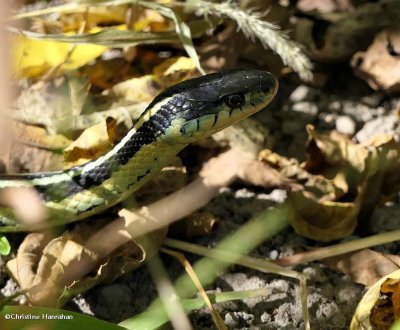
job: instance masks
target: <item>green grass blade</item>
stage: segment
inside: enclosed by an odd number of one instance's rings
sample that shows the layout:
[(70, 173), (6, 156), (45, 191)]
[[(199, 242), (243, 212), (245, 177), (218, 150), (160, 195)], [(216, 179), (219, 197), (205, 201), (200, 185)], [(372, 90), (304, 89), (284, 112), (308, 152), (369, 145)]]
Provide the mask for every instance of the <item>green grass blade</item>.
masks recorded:
[[(149, 330), (156, 329), (169, 321), (168, 315), (162, 307), (152, 309), (144, 312), (129, 319), (122, 321), (119, 325), (132, 330)], [(209, 297), (212, 303), (220, 303), (235, 300), (240, 300), (265, 296), (268, 294), (268, 290), (261, 288), (262, 289), (249, 290), (236, 292), (236, 291), (225, 292), (209, 295)], [(205, 301), (201, 298), (196, 298), (192, 299), (184, 299), (180, 301), (183, 308), (187, 312), (206, 307)]]

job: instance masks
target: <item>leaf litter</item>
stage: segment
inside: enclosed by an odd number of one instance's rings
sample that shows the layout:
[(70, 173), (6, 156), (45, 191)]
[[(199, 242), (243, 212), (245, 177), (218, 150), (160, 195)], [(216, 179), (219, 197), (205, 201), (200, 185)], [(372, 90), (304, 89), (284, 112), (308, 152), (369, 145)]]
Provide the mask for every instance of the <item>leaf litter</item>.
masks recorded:
[[(347, 237), (371, 214), (376, 205), (383, 205), (399, 191), (399, 146), (395, 135), (379, 135), (368, 141), (357, 144), (350, 139), (335, 132), (321, 132), (308, 125), (307, 132), (309, 138), (306, 149), (308, 159), (302, 163), (267, 150), (264, 139), (267, 133), (263, 127), (246, 126), (241, 124), (215, 138), (214, 145), (223, 148), (227, 146), (242, 147), (255, 157), (259, 154), (260, 162), (254, 161), (236, 174), (247, 186), (282, 187), (289, 193), (285, 204), (290, 210), (288, 219), (298, 234), (315, 240), (326, 242)], [(166, 61), (162, 60), (154, 70), (146, 72), (124, 71), (124, 61), (119, 68), (123, 82), (102, 80), (113, 69), (105, 66), (105, 71), (91, 71), (89, 81), (100, 81), (99, 86), (107, 87), (107, 91), (93, 98), (88, 81), (69, 75), (61, 85), (68, 88), (67, 97), (49, 106), (46, 99), (35, 108), (28, 97), (21, 109), (34, 111), (23, 115), (22, 133), (18, 142), (50, 151), (49, 156), (55, 151), (63, 150), (69, 163), (63, 163), (66, 167), (92, 159), (112, 146), (118, 140), (117, 125), (122, 123), (125, 131), (159, 90), (192, 76), (195, 67), (200, 65), (193, 53), (193, 44), (184, 44), (191, 57), (174, 57)], [(17, 62), (26, 66), (16, 67), (21, 74), (38, 79), (54, 66), (59, 66), (58, 76), (65, 70), (81, 68), (82, 72), (87, 69), (89, 61), (101, 62), (99, 55), (106, 55), (108, 46), (132, 46), (146, 39), (157, 44), (161, 42), (176, 43), (189, 26), (193, 36), (202, 36), (208, 28), (201, 19), (197, 35), (194, 21), (182, 25), (180, 18), (181, 12), (165, 11), (175, 19), (178, 34), (170, 29), (173, 25), (155, 12), (134, 7), (139, 18), (133, 27), (134, 33), (117, 25), (125, 24), (124, 7), (116, 7), (118, 11), (102, 12), (100, 6), (91, 11), (85, 33), (66, 35), (69, 31), (77, 31), (80, 25), (73, 22), (89, 18), (79, 5), (69, 14), (60, 16), (62, 25), (52, 25), (44, 21), (25, 35), (36, 36), (40, 40), (26, 39), (41, 42), (52, 42), (61, 56), (51, 58), (58, 60), (51, 63), (45, 60), (38, 64), (32, 64), (36, 53), (42, 54), (44, 49), (53, 44), (19, 45), (25, 48), (24, 59)], [(396, 50), (395, 33), (378, 35), (368, 51), (353, 55), (354, 70), (374, 88), (395, 91), (397, 87), (395, 78), (385, 75), (398, 65), (393, 54)], [(371, 8), (380, 15), (380, 9), (372, 3), (362, 8), (357, 8), (353, 14), (338, 18), (328, 13), (335, 9), (326, 9), (327, 14), (316, 17), (312, 24), (319, 24), (322, 19), (330, 23), (323, 37), (326, 41), (324, 46), (309, 44), (313, 58), (324, 60), (351, 58), (349, 43), (360, 31), (347, 31), (345, 36), (342, 27), (355, 21), (357, 14)], [(398, 256), (378, 255), (374, 251), (363, 250), (361, 256), (375, 262), (374, 273), (368, 274), (369, 267), (361, 267), (359, 254), (339, 257), (335, 268), (345, 273), (351, 273), (354, 279), (365, 284), (371, 283), (388, 272), (385, 266), (398, 265), (392, 261)], [(142, 262), (144, 254), (140, 245), (128, 248), (141, 251), (131, 260), (129, 256), (115, 257), (122, 262), (107, 270), (108, 261), (98, 268), (98, 273), (91, 278), (83, 277), (65, 291), (61, 283), (53, 301), (66, 299), (103, 281), (112, 281), (114, 277), (107, 278), (104, 273), (119, 275), (118, 267), (134, 268)], [(59, 258), (67, 251), (73, 251), (71, 260), (82, 258), (86, 252), (79, 242), (80, 238), (66, 239), (65, 234), (48, 247), (39, 267), (47, 271), (42, 274), (30, 274), (26, 279), (36, 278), (37, 283), (42, 283), (50, 274), (56, 283), (63, 277), (63, 272), (58, 272), (58, 266), (49, 261), (48, 257), (55, 255)], [(180, 188), (188, 178), (178, 163), (171, 171), (179, 184), (172, 188), (166, 183), (158, 183), (147, 192), (151, 201), (155, 190), (170, 192)], [(67, 42), (86, 41), (90, 38), (102, 40), (110, 40), (106, 47), (89, 45), (83, 57), (79, 55), (79, 45), (71, 52), (72, 45), (60, 45), (63, 37)], [(306, 22), (307, 17), (300, 20), (296, 27), (305, 28), (298, 36), (310, 36), (310, 22)], [(209, 233), (215, 220), (213, 214), (208, 214), (204, 221), (203, 234)], [(381, 70), (382, 64), (374, 62), (379, 48), (385, 52), (385, 58), (378, 59), (389, 65), (387, 70)], [(44, 103), (53, 115), (45, 116), (41, 113)], [(28, 271), (33, 261), (24, 262), (19, 267)], [(39, 298), (32, 289), (31, 300), (42, 301), (38, 289)], [(341, 38), (343, 42), (332, 52), (330, 47)], [(220, 179), (210, 172), (207, 179), (211, 181)], [(362, 31), (368, 30), (370, 22), (365, 19)], [(99, 27), (105, 23), (114, 25), (115, 29)], [(107, 128), (106, 118), (111, 118), (112, 126)], [(193, 223), (200, 222), (201, 216), (194, 216)], [(131, 61), (135, 61), (138, 53), (135, 49)], [(43, 97), (43, 90), (38, 90), (37, 97)], [(95, 103), (99, 96), (103, 101), (101, 105)], [(151, 50), (146, 51), (152, 64)], [(356, 60), (363, 56), (363, 66)], [(339, 9), (345, 13), (350, 7)], [(44, 41), (47, 37), (58, 41)], [(189, 231), (182, 231), (187, 235), (194, 235)], [(162, 40), (168, 34), (170, 39)], [(47, 169), (45, 163), (40, 169)], [(27, 289), (33, 287), (25, 283)], [(47, 32), (53, 28), (52, 35)], [(115, 42), (119, 37), (121, 44)], [(399, 289), (393, 284), (395, 292)], [(391, 14), (386, 19), (390, 22)]]

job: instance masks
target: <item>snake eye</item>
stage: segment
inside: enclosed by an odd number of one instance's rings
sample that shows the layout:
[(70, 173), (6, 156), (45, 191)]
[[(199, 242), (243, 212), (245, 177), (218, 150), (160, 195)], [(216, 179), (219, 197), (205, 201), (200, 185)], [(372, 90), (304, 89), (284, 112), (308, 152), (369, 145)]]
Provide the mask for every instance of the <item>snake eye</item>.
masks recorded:
[(233, 94), (231, 95), (225, 96), (224, 99), (223, 98), (225, 104), (229, 107), (233, 109), (234, 108), (239, 108), (243, 106), (245, 102), (245, 98), (243, 94)]

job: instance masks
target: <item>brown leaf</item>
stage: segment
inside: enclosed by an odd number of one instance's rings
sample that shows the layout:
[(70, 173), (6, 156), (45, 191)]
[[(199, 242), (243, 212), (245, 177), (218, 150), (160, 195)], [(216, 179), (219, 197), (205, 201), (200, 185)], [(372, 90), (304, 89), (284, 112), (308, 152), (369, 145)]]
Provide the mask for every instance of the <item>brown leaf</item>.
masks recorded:
[(357, 187), (362, 181), (368, 171), (367, 164), (369, 154), (369, 150), (363, 146), (354, 143), (345, 136), (333, 131), (326, 133), (316, 132), (313, 126), (307, 125), (307, 131), (309, 135), (309, 140), (306, 147), (308, 158), (304, 165), (304, 169), (312, 173), (319, 174), (335, 182), (336, 179), (340, 180), (344, 177), (348, 187), (344, 187), (343, 182), (339, 185), (346, 190), (343, 192), (352, 192), (356, 191)]
[(247, 183), (258, 186), (267, 187), (287, 186), (287, 187), (291, 186), (295, 187), (296, 185), (294, 181), (287, 178), (271, 167), (258, 161), (250, 161), (247, 165), (240, 169), (238, 173), (239, 178)]
[(400, 60), (399, 56), (400, 52), (400, 31), (383, 31), (376, 36), (373, 42), (365, 52), (357, 52), (353, 57), (351, 63), (354, 69), (355, 74), (366, 80), (371, 87), (377, 90), (383, 89), (389, 92), (396, 92), (400, 91)]
[(16, 123), (14, 133), (17, 140), (22, 143), (33, 146), (39, 147), (43, 149), (50, 150), (62, 150), (66, 148), (72, 141), (60, 134), (54, 135), (48, 135), (45, 129), (41, 127), (34, 126), (21, 123)]
[(356, 282), (369, 287), (384, 276), (400, 268), (400, 258), (399, 256), (380, 253), (369, 249), (359, 251), (326, 259), (324, 262), (326, 264), (331, 268), (339, 271), (350, 276)]
[(323, 62), (341, 61), (349, 59), (354, 53), (367, 47), (375, 34), (388, 26), (397, 24), (398, 19), (400, 12), (400, 7), (398, 1), (385, 1), (384, 3), (378, 2), (369, 2), (362, 4), (349, 13), (335, 13), (325, 14), (313, 13), (307, 18), (300, 18), (295, 27), (296, 40), (306, 46), (312, 58)]
[(294, 211), (289, 219), (289, 221), (298, 234), (320, 241), (329, 241), (345, 237), (352, 233), (356, 226), (357, 222), (357, 217), (361, 203), (358, 200), (353, 203), (345, 203), (329, 201), (320, 201), (314, 197), (311, 193), (298, 191), (300, 192), (291, 192), (288, 197), (287, 203), (291, 206)]
[[(299, 234), (318, 240), (327, 241), (344, 237), (352, 232), (357, 224), (358, 218), (365, 219), (369, 216), (381, 198), (390, 198), (400, 189), (400, 144), (394, 140), (393, 136), (380, 135), (362, 144), (356, 144), (347, 137), (334, 131), (326, 133), (316, 132), (313, 126), (307, 125), (309, 139), (306, 149), (308, 156), (306, 163), (300, 164), (295, 160), (288, 159), (264, 149), (259, 155), (262, 160), (277, 171), (281, 177), (292, 179), (291, 185), (293, 191), (289, 193), (288, 202), (294, 211), (290, 220), (292, 225)], [(301, 186), (294, 181), (303, 184)]]
[[(288, 159), (285, 157), (272, 152), (269, 150), (264, 150), (259, 154), (259, 158), (268, 165), (278, 171), (282, 176), (292, 180), (302, 182), (302, 189), (306, 189), (307, 191), (311, 192), (322, 201), (334, 200), (341, 197), (347, 189), (346, 183), (338, 177), (335, 181), (326, 178), (322, 175), (309, 173), (305, 169), (303, 164), (299, 164), (296, 159)], [(292, 187), (295, 187), (298, 191), (298, 185), (292, 184)]]
[[(27, 236), (17, 253), (17, 257), (7, 263), (7, 269), (23, 290), (28, 290), (27, 296), (31, 304), (45, 306), (57, 305), (66, 301), (70, 297), (101, 283), (112, 281), (119, 276), (140, 266), (148, 255), (148, 251), (152, 256), (155, 247), (159, 247), (165, 235), (165, 230), (154, 233), (150, 251), (145, 249), (151, 245), (143, 245), (132, 241), (120, 247), (104, 260), (99, 260), (97, 255), (85, 248), (85, 244), (94, 232), (110, 220), (106, 219), (100, 222), (98, 218), (95, 223), (80, 223), (70, 232), (65, 232), (62, 236), (52, 239), (48, 235), (40, 234), (31, 234)], [(94, 268), (90, 274), (82, 277), (88, 268)]]
[(389, 280), (389, 285), (400, 279), (400, 270), (396, 270), (380, 279), (380, 280), (371, 286), (361, 300), (353, 316), (350, 327), (350, 330), (370, 329), (389, 329), (394, 321), (393, 303), (391, 299), (388, 295), (381, 295), (381, 288), (385, 281)]
[(388, 329), (393, 325), (394, 321), (400, 319), (400, 279), (388, 278), (382, 283), (380, 290), (380, 294), (381, 294), (374, 307), (372, 308), (370, 318), (371, 325), (376, 329)]

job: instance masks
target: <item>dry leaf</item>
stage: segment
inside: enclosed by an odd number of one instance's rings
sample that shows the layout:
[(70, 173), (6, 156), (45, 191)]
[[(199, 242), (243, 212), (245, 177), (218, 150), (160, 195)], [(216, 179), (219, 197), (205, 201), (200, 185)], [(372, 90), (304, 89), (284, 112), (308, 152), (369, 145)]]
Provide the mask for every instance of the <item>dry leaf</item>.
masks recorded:
[[(388, 329), (394, 323), (393, 307), (390, 307), (391, 301), (383, 301), (383, 308), (379, 310), (381, 292), (381, 288), (384, 287), (384, 291), (387, 291), (387, 284), (396, 283), (400, 278), (400, 270), (397, 270), (382, 278), (371, 287), (370, 288), (359, 303), (351, 321), (350, 330), (375, 329), (379, 329), (373, 327), (373, 323), (378, 324), (379, 320), (383, 320), (385, 327), (380, 329)], [(388, 311), (387, 304), (389, 304), (389, 314)], [(371, 320), (373, 313), (375, 318)], [(390, 281), (383, 285), (388, 279)], [(376, 307), (378, 310), (373, 311)]]
[(327, 259), (323, 262), (331, 268), (348, 275), (356, 282), (369, 287), (379, 280), (380, 278), (397, 270), (400, 268), (400, 256), (384, 254), (368, 249), (367, 249)]
[(295, 182), (285, 177), (276, 170), (261, 162), (257, 161), (251, 161), (245, 166), (239, 169), (238, 175), (240, 179), (249, 184), (258, 186), (267, 187), (276, 187), (283, 186), (295, 188), (296, 186)]
[(309, 139), (307, 147), (308, 159), (304, 164), (299, 165), (296, 161), (291, 160), (264, 150), (260, 155), (265, 162), (279, 171), (281, 175), (297, 180), (303, 184), (302, 191), (293, 191), (289, 194), (287, 202), (293, 210), (293, 216), (289, 219), (292, 225), (298, 233), (316, 240), (327, 241), (342, 238), (350, 234), (357, 224), (358, 218), (364, 219), (371, 215), (372, 211), (381, 198), (391, 198), (400, 187), (400, 174), (398, 170), (400, 166), (400, 144), (391, 136), (379, 136), (363, 144), (357, 144), (351, 141), (347, 137), (336, 132), (322, 133), (316, 132), (310, 124), (307, 128)]
[[(272, 148), (269, 137), (269, 129), (256, 120), (249, 118), (245, 120), (228, 127), (220, 132), (213, 134), (212, 139), (221, 147), (225, 147), (228, 145), (233, 148), (237, 148), (250, 155), (251, 157), (256, 158), (259, 152), (264, 148)], [(208, 140), (203, 140), (204, 147), (209, 147)], [(198, 144), (202, 145), (202, 140)]]
[(196, 67), (191, 59), (187, 57), (175, 57), (166, 60), (162, 63), (153, 69), (153, 74), (149, 75), (145, 75), (138, 78), (134, 78), (126, 80), (115, 85), (109, 90), (105, 91), (104, 94), (116, 100), (113, 102), (118, 104), (129, 102), (137, 103), (140, 102), (151, 102), (156, 95), (162, 90), (172, 85), (180, 82), (192, 76), (195, 71)]
[(49, 135), (44, 128), (25, 124), (21, 123), (15, 123), (14, 138), (23, 143), (28, 145), (37, 147), (48, 150), (52, 150), (57, 151), (62, 150), (66, 148), (71, 144), (71, 140), (60, 134), (54, 135)]
[(65, 164), (65, 168), (81, 164), (98, 157), (110, 149), (114, 143), (115, 136), (116, 122), (114, 119), (109, 117), (108, 119), (85, 130), (75, 141), (71, 143), (69, 147), (64, 150), (64, 158), (67, 163)]
[[(344, 190), (345, 193), (350, 192), (354, 192), (359, 184), (365, 176), (368, 170), (367, 166), (367, 162), (369, 155), (369, 150), (363, 146), (354, 143), (345, 136), (333, 131), (326, 133), (322, 133), (316, 132), (313, 126), (308, 125), (307, 130), (309, 137), (306, 149), (308, 158), (304, 165), (305, 170), (312, 173), (316, 173), (334, 181), (338, 179), (342, 181), (340, 185)], [(344, 177), (347, 187), (343, 183), (343, 177)]]
[(23, 90), (17, 101), (18, 111), (12, 114), (16, 120), (33, 125), (44, 126), (47, 132), (52, 135), (61, 134), (71, 137), (75, 136), (77, 131), (81, 129), (78, 124), (81, 117), (88, 116), (87, 114), (99, 109), (98, 105), (95, 109), (92, 103), (92, 98), (89, 94), (90, 85), (87, 79), (73, 73), (71, 73), (51, 82), (39, 82)]
[[(68, 43), (45, 40), (32, 39), (18, 34), (14, 39), (12, 50), (13, 67), (16, 75), (30, 78), (39, 76), (45, 73), (51, 69), (59, 66), (63, 70), (71, 70), (76, 69), (84, 65), (98, 57), (108, 48), (104, 46), (85, 44), (76, 45)], [(99, 31), (97, 30), (91, 32)]]
[(346, 13), (337, 13), (323, 14), (317, 13), (307, 14), (308, 18), (303, 18), (299, 19), (295, 27), (296, 40), (306, 46), (312, 58), (323, 62), (341, 61), (349, 59), (354, 53), (367, 47), (373, 39), (374, 34), (389, 26), (397, 24), (400, 13), (400, 7), (398, 1), (380, 1), (376, 2), (367, 2), (356, 7), (353, 11)]
[[(85, 242), (110, 219), (104, 219), (100, 222), (98, 218), (95, 223), (80, 223), (70, 232), (66, 232), (61, 236), (53, 239), (45, 234), (32, 234), (28, 235), (18, 251), (17, 257), (7, 263), (7, 268), (11, 275), (23, 289), (28, 290), (27, 297), (33, 305), (50, 306), (59, 304), (71, 298), (71, 296), (84, 291), (98, 284), (112, 281), (116, 278), (140, 266), (148, 256), (148, 252), (152, 255), (155, 247), (159, 247), (167, 231), (158, 231), (153, 234), (153, 242), (151, 250), (145, 250), (149, 245), (144, 247), (136, 242), (129, 242), (116, 250), (105, 260), (99, 260), (97, 255), (85, 248)], [(89, 264), (95, 270), (83, 277)]]
[[(296, 159), (288, 159), (285, 157), (272, 152), (269, 150), (264, 150), (259, 154), (259, 158), (269, 166), (279, 171), (280, 175), (289, 179), (295, 182), (296, 181), (301, 182), (302, 188), (312, 193), (322, 201), (332, 201), (337, 199), (344, 195), (344, 191), (348, 188), (346, 184), (339, 180), (334, 181), (326, 178), (324, 176), (310, 173), (305, 170), (303, 165), (299, 164)], [(294, 186), (297, 190), (301, 187), (297, 184), (292, 184), (292, 188)]]
[(180, 82), (193, 76), (196, 71), (196, 66), (192, 59), (188, 57), (180, 56), (182, 57), (173, 57), (166, 60), (162, 63), (153, 69), (153, 80), (159, 84), (162, 89), (164, 89), (172, 85)]
[(371, 87), (377, 90), (385, 90), (388, 92), (396, 92), (400, 91), (400, 31), (383, 31), (376, 36), (373, 42), (365, 52), (359, 52), (354, 55), (351, 62), (354, 69), (355, 74), (366, 80)]
[(345, 203), (330, 201), (319, 201), (310, 193), (298, 191), (300, 192), (291, 192), (288, 196), (287, 204), (291, 206), (294, 211), (289, 218), (289, 221), (298, 234), (320, 241), (329, 241), (342, 238), (351, 234), (357, 225), (357, 217), (360, 207), (360, 200), (350, 203)]

